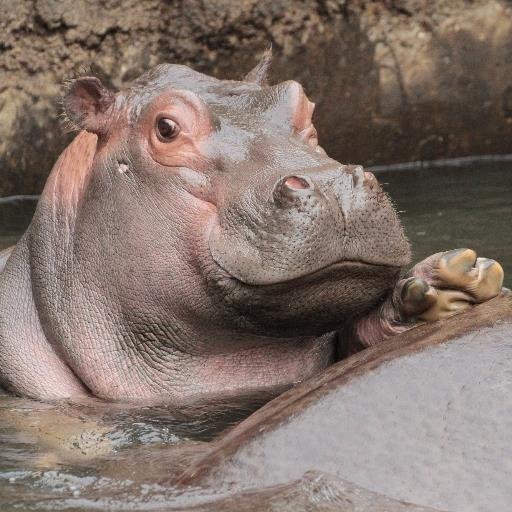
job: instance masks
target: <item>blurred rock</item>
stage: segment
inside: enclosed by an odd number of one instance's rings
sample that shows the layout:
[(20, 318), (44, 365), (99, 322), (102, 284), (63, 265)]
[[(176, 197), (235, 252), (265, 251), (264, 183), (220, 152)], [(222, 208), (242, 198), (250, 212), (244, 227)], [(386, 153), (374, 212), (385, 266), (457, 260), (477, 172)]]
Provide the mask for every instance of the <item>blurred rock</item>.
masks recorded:
[(512, 10), (507, 0), (236, 0), (18, 0), (0, 0), (0, 195), (39, 192), (56, 157), (73, 135), (65, 133), (59, 121), (59, 94), (62, 81), (87, 71), (95, 74), (117, 89), (159, 62), (180, 62), (221, 77), (240, 78), (254, 64), (259, 54), (272, 42), (275, 55), (272, 80), (295, 79), (301, 81), (312, 99), (317, 102), (317, 122), (321, 141), (335, 159), (371, 164), (474, 154), (512, 152)]

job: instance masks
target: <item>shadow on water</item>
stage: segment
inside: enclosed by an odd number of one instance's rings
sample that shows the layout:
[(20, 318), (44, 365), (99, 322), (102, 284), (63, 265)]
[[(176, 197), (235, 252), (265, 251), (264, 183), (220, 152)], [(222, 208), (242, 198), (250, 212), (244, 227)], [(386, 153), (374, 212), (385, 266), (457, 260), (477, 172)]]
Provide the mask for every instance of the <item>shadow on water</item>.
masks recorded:
[[(100, 402), (47, 404), (0, 395), (0, 510), (165, 510), (201, 507), (201, 503), (221, 498), (223, 490), (208, 491), (195, 489), (184, 492), (164, 484), (202, 454), (209, 442), (222, 430), (237, 420), (232, 411), (227, 410), (217, 418), (180, 414), (164, 407), (147, 407), (107, 404)], [(512, 161), (490, 162), (482, 160), (462, 167), (452, 165), (414, 168), (376, 169), (378, 177), (403, 213), (402, 218), (413, 247), (415, 262), (434, 252), (460, 247), (473, 247), (479, 254), (499, 260), (512, 276)], [(0, 199), (0, 248), (12, 245), (29, 224), (36, 202), (32, 197), (18, 197), (8, 201)], [(236, 510), (243, 502), (237, 502), (231, 510)], [(512, 285), (511, 278), (507, 277), (508, 286)]]
[(19, 196), (13, 196), (0, 198), (0, 250), (15, 244), (30, 223), (33, 214), (37, 203), (38, 196), (24, 195)]

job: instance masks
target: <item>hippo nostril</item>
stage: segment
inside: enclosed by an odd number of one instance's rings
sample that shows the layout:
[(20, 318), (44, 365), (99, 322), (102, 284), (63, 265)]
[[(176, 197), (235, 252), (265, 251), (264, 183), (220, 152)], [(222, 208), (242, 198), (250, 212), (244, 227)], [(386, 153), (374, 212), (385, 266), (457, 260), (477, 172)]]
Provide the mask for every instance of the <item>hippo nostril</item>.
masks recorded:
[(282, 201), (286, 202), (290, 200), (295, 200), (309, 196), (314, 189), (314, 185), (311, 179), (305, 176), (290, 175), (292, 176), (287, 176), (279, 180), (274, 189), (274, 198), (278, 201)]
[(312, 188), (311, 184), (304, 178), (299, 176), (290, 176), (285, 179), (283, 183), (283, 187), (286, 187), (293, 190), (302, 190)]

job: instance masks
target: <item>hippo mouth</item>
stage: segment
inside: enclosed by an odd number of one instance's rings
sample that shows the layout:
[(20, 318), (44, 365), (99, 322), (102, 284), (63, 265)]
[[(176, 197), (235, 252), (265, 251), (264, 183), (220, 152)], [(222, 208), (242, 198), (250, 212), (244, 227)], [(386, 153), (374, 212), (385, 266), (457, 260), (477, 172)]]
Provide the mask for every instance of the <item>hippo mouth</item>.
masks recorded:
[(218, 267), (227, 277), (236, 281), (246, 286), (257, 287), (278, 287), (281, 285), (291, 286), (302, 285), (317, 281), (322, 281), (326, 278), (331, 277), (348, 272), (358, 272), (372, 274), (380, 270), (385, 273), (400, 272), (401, 265), (392, 265), (361, 261), (362, 260), (343, 260), (329, 264), (325, 266), (297, 276), (269, 281), (263, 282), (254, 282), (231, 272), (215, 261)]
[(380, 272), (388, 274), (394, 270), (398, 271), (403, 265), (403, 261), (391, 262), (376, 255), (371, 258), (338, 258), (334, 260), (326, 256), (308, 257), (307, 250), (303, 260), (295, 255), (289, 256), (287, 252), (273, 252), (270, 257), (263, 257), (257, 250), (239, 245), (219, 243), (219, 239), (215, 237), (215, 228), (208, 241), (211, 258), (224, 275), (248, 286), (256, 286), (260, 287), (278, 285), (292, 285), (297, 283), (312, 282), (327, 275), (335, 277), (339, 274), (358, 272), (362, 275), (367, 274), (374, 275)]
[(371, 263), (355, 260), (342, 260), (296, 277), (265, 283), (251, 283), (241, 279), (222, 268), (223, 278), (216, 283), (221, 290), (225, 291), (228, 304), (237, 311), (244, 319), (243, 327), (251, 326), (255, 333), (280, 337), (312, 335), (316, 336), (337, 330), (343, 325), (344, 319), (355, 317), (367, 311), (391, 290), (399, 277), (401, 267)]
[[(211, 258), (224, 275), (247, 286), (261, 287), (280, 285), (292, 285), (305, 282), (313, 283), (327, 275), (337, 280), (345, 275), (357, 275), (363, 279), (381, 274), (388, 276), (395, 273), (409, 261), (408, 244), (400, 237), (390, 240), (385, 248), (368, 241), (368, 237), (348, 236), (325, 223), (318, 228), (311, 226), (308, 232), (305, 226), (289, 230), (295, 236), (287, 236), (286, 230), (249, 229), (244, 231), (230, 223), (221, 224), (216, 214), (210, 221), (206, 234), (206, 240)], [(390, 246), (396, 246), (396, 250), (387, 250)]]

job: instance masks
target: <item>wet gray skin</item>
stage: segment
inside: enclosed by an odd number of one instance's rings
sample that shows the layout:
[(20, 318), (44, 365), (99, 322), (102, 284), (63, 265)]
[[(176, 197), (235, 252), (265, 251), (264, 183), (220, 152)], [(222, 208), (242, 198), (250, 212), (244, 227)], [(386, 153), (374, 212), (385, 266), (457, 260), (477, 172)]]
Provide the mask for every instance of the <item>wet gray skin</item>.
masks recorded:
[(512, 316), (512, 298), (510, 294), (438, 324), (426, 325), (397, 336), (385, 344), (352, 357), (281, 396), (255, 413), (212, 446), (209, 454), (191, 466), (181, 479), (182, 483), (215, 486), (228, 483), (245, 489), (294, 481), (310, 470), (322, 471), (350, 481), (363, 488), (394, 498), (442, 510), (476, 512), (507, 512), (512, 502)]
[(141, 77), (128, 89), (116, 94), (106, 90), (96, 78), (75, 79), (63, 100), (71, 122), (84, 129), (55, 164), (28, 231), (14, 249), (0, 278), (0, 381), (7, 389), (28, 396), (46, 398), (97, 396), (102, 398), (168, 402), (183, 406), (191, 402), (210, 403), (231, 396), (242, 401), (253, 395), (272, 396), (330, 364), (337, 352), (332, 331), (364, 313), (392, 291), (402, 265), (409, 261), (409, 248), (397, 215), (373, 176), (360, 167), (343, 165), (330, 159), (319, 146), (311, 120), (312, 106), (297, 82), (267, 86), (252, 82), (219, 81), (183, 66), (161, 65)]

